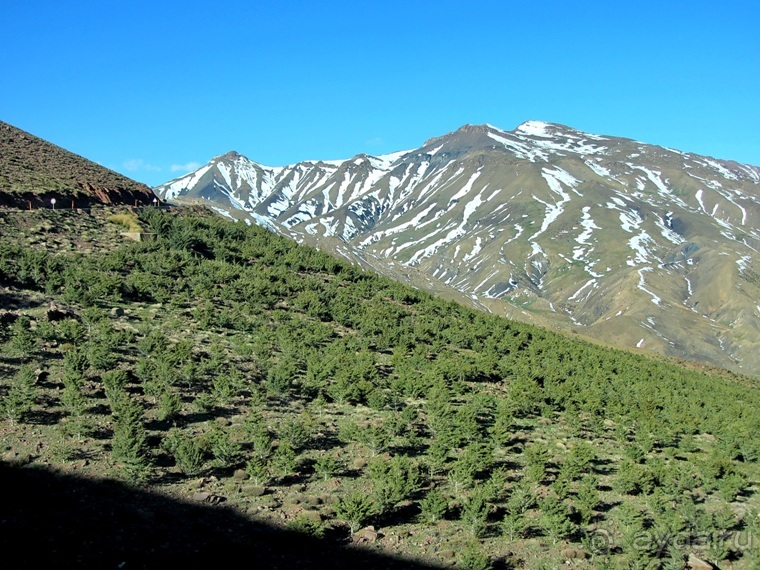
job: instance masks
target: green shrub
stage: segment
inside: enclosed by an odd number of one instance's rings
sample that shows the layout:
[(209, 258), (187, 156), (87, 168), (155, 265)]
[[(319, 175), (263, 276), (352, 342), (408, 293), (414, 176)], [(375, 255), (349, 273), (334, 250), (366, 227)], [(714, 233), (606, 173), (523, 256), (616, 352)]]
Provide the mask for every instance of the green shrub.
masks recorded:
[(593, 516), (594, 511), (598, 506), (600, 501), (600, 497), (598, 489), (598, 478), (593, 475), (587, 475), (579, 484), (575, 499), (573, 503), (580, 516), (581, 520), (584, 524), (589, 524)]
[(486, 553), (476, 544), (470, 544), (460, 551), (457, 557), (457, 562), (456, 567), (465, 570), (489, 570), (494, 566)]
[(172, 429), (164, 440), (162, 446), (173, 456), (176, 466), (187, 476), (193, 476), (197, 475), (202, 471), (205, 461), (205, 454), (202, 447), (197, 439), (191, 435), (184, 433), (177, 429)]
[(613, 481), (613, 487), (620, 493), (628, 495), (636, 495), (642, 492), (639, 469), (639, 465), (629, 459), (622, 461), (618, 467), (617, 472)]
[(275, 474), (280, 477), (283, 478), (294, 474), (298, 465), (297, 453), (288, 442), (282, 442), (275, 450), (272, 456), (271, 463), (271, 467)]
[(173, 420), (178, 417), (181, 411), (181, 399), (179, 394), (169, 388), (163, 391), (159, 399), (159, 408), (158, 417), (163, 420)]
[(524, 514), (520, 512), (516, 511), (506, 513), (500, 525), (502, 533), (509, 541), (513, 541), (525, 536), (530, 526)]
[(571, 517), (572, 511), (566, 503), (555, 496), (549, 495), (542, 500), (540, 504), (541, 515), (540, 522), (542, 530), (556, 542), (562, 539), (569, 538), (577, 532), (577, 527)]
[(118, 403), (126, 396), (126, 388), (128, 381), (128, 376), (125, 370), (111, 370), (102, 374), (101, 378), (105, 391), (106, 396), (113, 410), (115, 406), (118, 407)]
[(296, 532), (316, 538), (324, 538), (325, 529), (323, 524), (303, 513), (287, 523), (288, 530)]
[(37, 338), (31, 331), (31, 321), (27, 316), (23, 315), (16, 319), (11, 328), (11, 332), (10, 345), (13, 351), (18, 355), (24, 358), (30, 356), (37, 346)]

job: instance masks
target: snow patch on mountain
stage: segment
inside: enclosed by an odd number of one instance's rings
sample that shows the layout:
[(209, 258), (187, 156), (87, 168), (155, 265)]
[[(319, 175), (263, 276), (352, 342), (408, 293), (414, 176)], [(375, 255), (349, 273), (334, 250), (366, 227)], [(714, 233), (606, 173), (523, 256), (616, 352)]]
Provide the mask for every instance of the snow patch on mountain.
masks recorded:
[(538, 137), (542, 137), (549, 138), (553, 135), (547, 131), (552, 126), (548, 123), (532, 120), (523, 123), (516, 128), (515, 131), (521, 134)]
[(594, 173), (603, 178), (613, 178), (611, 171), (597, 163), (589, 160), (583, 161)]
[(579, 244), (584, 245), (589, 245), (588, 241), (591, 237), (594, 229), (602, 229), (596, 225), (590, 214), (590, 206), (586, 206), (581, 209), (583, 215), (580, 224), (585, 230), (574, 240)]
[(562, 189), (562, 182), (572, 189), (579, 181), (560, 168), (552, 170), (543, 167), (541, 174), (551, 191), (559, 195), (561, 199), (553, 204), (542, 200), (533, 195), (534, 199), (542, 204), (546, 207), (546, 213), (540, 229), (529, 239), (533, 240), (546, 231), (551, 223), (553, 222), (563, 213), (565, 204), (570, 201), (570, 196)]
[[(596, 279), (592, 278), (579, 288), (573, 295), (568, 298), (568, 301), (572, 301), (581, 302), (585, 301), (592, 292), (597, 283)], [(592, 286), (591, 290), (588, 291), (585, 297), (578, 299), (578, 298), (583, 291), (589, 287)]]
[(660, 306), (662, 299), (650, 290), (646, 288), (646, 283), (644, 275), (645, 272), (651, 272), (653, 268), (649, 267), (639, 268), (638, 273), (639, 277), (638, 288), (644, 292), (651, 296), (651, 302), (658, 306)]
[(506, 148), (512, 152), (517, 157), (532, 162), (543, 161), (547, 161), (549, 157), (547, 153), (540, 150), (533, 145), (527, 143), (515, 141), (514, 139), (488, 132), (488, 136), (494, 140), (501, 143)]

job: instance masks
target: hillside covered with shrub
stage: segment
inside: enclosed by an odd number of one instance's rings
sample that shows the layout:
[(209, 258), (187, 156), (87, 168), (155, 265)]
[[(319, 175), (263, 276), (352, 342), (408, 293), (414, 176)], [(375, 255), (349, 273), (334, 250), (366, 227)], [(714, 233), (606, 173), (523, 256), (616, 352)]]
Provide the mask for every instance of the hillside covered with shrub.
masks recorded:
[[(760, 566), (757, 487), (760, 452), (760, 393), (754, 379), (693, 369), (597, 345), (462, 307), (374, 275), (262, 230), (190, 210), (145, 209), (107, 221), (107, 215), (48, 212), (4, 213), (0, 240), (1, 354), (0, 407), (4, 460), (22, 465), (68, 470), (94, 477), (115, 476), (171, 496), (225, 504), (248, 518), (274, 523), (325, 541), (354, 541), (372, 549), (464, 568), (508, 567), (557, 568), (569, 560), (577, 568), (683, 568), (689, 555), (716, 562), (731, 559), (734, 569)], [(140, 226), (152, 239), (119, 243), (117, 224)]]

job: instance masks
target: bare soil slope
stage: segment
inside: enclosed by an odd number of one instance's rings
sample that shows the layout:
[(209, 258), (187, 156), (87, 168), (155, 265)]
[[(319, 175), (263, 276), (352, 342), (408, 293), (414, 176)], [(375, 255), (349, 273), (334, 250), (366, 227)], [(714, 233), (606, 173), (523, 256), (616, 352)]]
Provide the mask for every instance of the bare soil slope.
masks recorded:
[(150, 187), (137, 182), (6, 123), (0, 121), (0, 206), (15, 208), (50, 207), (51, 198), (55, 198), (59, 208), (88, 207), (94, 204), (113, 204), (142, 205), (152, 203), (155, 197)]

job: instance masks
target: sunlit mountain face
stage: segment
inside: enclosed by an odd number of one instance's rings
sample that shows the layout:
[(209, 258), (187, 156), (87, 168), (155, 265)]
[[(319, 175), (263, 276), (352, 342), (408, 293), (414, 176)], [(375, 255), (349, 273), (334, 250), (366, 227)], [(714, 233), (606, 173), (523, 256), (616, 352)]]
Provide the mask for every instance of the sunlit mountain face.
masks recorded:
[(456, 131), (427, 141), (420, 148), (376, 157), (362, 154), (346, 160), (303, 162), (282, 167), (267, 167), (234, 152), (217, 157), (197, 171), (157, 187), (158, 196), (170, 201), (207, 203), (226, 215), (247, 221), (330, 251), (374, 270), (499, 314), (577, 333), (615, 345), (674, 356), (753, 374), (760, 372), (760, 271), (758, 264), (760, 205), (760, 168), (613, 137), (589, 134), (561, 125), (529, 121), (508, 132), (489, 125), (466, 125)]

